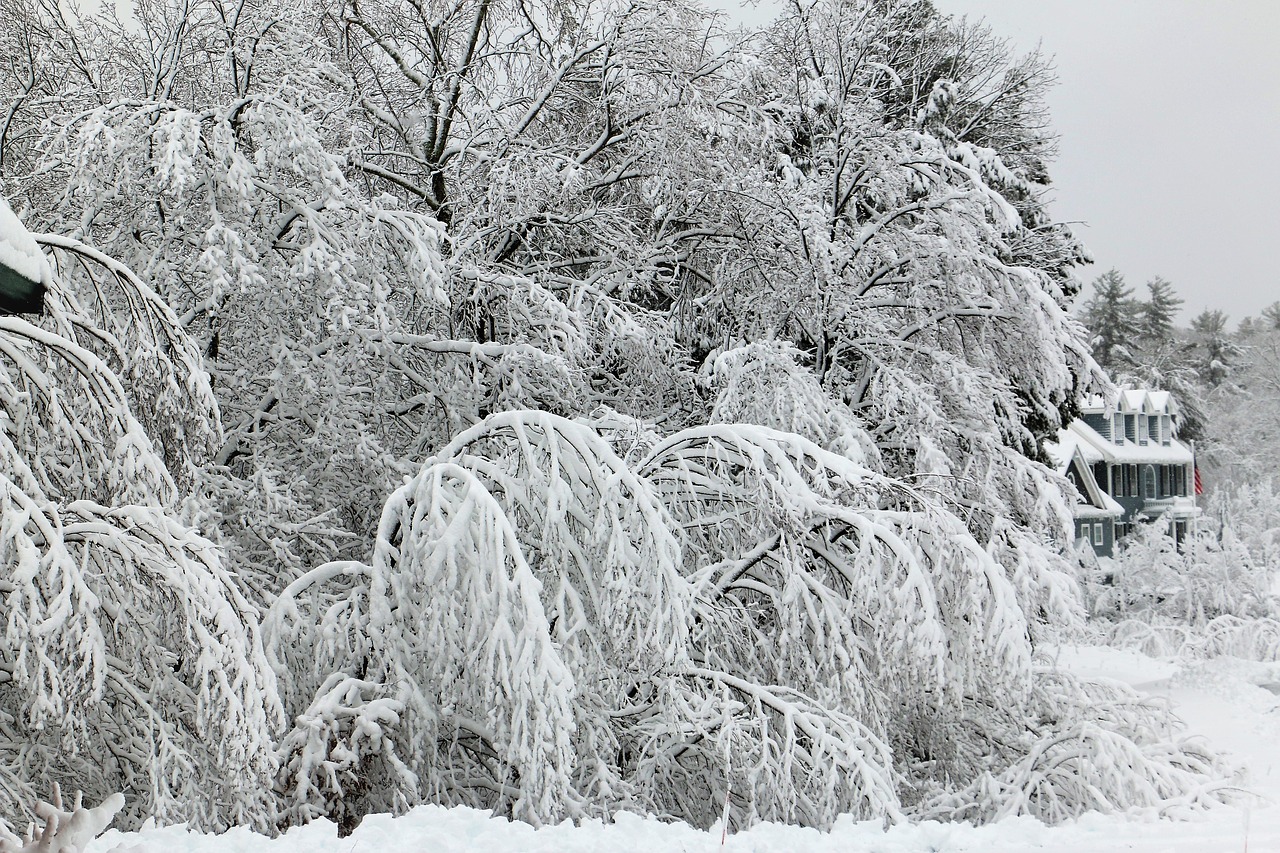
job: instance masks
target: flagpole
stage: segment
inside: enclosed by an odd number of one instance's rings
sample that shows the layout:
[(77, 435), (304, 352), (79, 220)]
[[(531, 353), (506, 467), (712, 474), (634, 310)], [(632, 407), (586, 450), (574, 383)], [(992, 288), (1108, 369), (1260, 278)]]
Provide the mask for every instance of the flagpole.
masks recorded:
[(1191, 522), (1192, 537), (1193, 541), (1198, 537), (1198, 517), (1199, 513), (1198, 502), (1198, 498), (1201, 487), (1196, 452), (1196, 441), (1192, 438), (1189, 443), (1193, 458), (1192, 463), (1192, 482), (1190, 490), (1193, 502), (1193, 512)]

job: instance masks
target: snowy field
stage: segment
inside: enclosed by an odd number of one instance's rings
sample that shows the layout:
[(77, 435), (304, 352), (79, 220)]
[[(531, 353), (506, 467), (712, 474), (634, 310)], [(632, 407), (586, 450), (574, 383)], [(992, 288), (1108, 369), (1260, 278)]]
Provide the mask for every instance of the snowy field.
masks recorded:
[(87, 849), (96, 853), (110, 851), (220, 853), (372, 853), (376, 851), (409, 851), (503, 853), (526, 851), (653, 853), (659, 851), (770, 853), (777, 851), (857, 851), (864, 853), (949, 853), (953, 851), (1049, 851), (1055, 853), (1090, 851), (1137, 851), (1141, 853), (1203, 853), (1207, 851), (1280, 851), (1280, 689), (1280, 666), (1228, 658), (1180, 664), (1105, 647), (1065, 647), (1056, 651), (1058, 664), (1078, 674), (1116, 679), (1169, 702), (1172, 714), (1186, 723), (1189, 735), (1201, 736), (1248, 768), (1247, 786), (1259, 796), (1251, 806), (1217, 808), (1186, 821), (1172, 821), (1152, 815), (1111, 816), (1094, 814), (1065, 825), (1048, 827), (1030, 818), (1011, 819), (983, 827), (933, 823), (893, 827), (886, 832), (878, 823), (840, 822), (831, 833), (766, 824), (728, 838), (722, 849), (720, 831), (707, 832), (623, 814), (612, 824), (562, 825), (535, 830), (528, 825), (495, 819), (478, 810), (422, 807), (403, 817), (372, 816), (350, 838), (338, 839), (333, 825), (323, 821), (299, 828), (273, 841), (240, 829), (218, 836), (192, 834), (177, 826), (134, 833), (109, 832)]

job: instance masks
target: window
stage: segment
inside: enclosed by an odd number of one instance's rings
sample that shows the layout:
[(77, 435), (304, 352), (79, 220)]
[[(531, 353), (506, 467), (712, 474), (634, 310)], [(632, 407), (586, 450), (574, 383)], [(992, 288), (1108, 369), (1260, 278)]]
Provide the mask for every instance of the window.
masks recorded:
[(1093, 544), (1096, 546), (1102, 546), (1104, 543), (1104, 532), (1102, 523), (1093, 523)]
[(1123, 416), (1118, 413), (1113, 416), (1112, 438), (1116, 444), (1122, 444), (1124, 439), (1124, 433)]
[(1156, 478), (1155, 467), (1151, 465), (1144, 465), (1141, 474), (1142, 497), (1145, 499), (1154, 499), (1156, 496)]
[(1125, 418), (1125, 438), (1132, 443), (1137, 441), (1137, 415), (1127, 415)]
[(1122, 465), (1124, 482), (1123, 487), (1123, 495), (1127, 497), (1136, 497), (1139, 493), (1139, 474), (1137, 465)]

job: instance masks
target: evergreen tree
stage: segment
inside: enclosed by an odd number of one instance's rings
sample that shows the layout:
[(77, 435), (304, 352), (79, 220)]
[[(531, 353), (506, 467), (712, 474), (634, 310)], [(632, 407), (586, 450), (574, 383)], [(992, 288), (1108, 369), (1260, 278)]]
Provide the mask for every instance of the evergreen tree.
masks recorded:
[(1203, 438), (1206, 417), (1203, 387), (1199, 379), (1199, 372), (1193, 361), (1191, 348), (1180, 337), (1173, 321), (1183, 301), (1175, 295), (1172, 284), (1157, 275), (1147, 284), (1150, 300), (1135, 303), (1137, 334), (1128, 350), (1128, 363), (1112, 372), (1113, 378), (1120, 384), (1171, 391), (1182, 408), (1180, 436), (1186, 440)]
[(1227, 332), (1227, 316), (1223, 311), (1204, 309), (1192, 322), (1191, 327), (1195, 341), (1195, 356), (1196, 366), (1202, 381), (1211, 387), (1216, 387), (1222, 384), (1229, 372), (1231, 360), (1241, 352), (1231, 340)]
[(1133, 363), (1129, 348), (1139, 331), (1138, 310), (1133, 298), (1133, 289), (1125, 285), (1123, 275), (1115, 269), (1111, 269), (1097, 278), (1093, 283), (1095, 294), (1085, 305), (1083, 313), (1083, 322), (1093, 335), (1092, 347), (1095, 360), (1107, 371), (1113, 373), (1119, 368)]
[(1275, 329), (1280, 329), (1280, 301), (1277, 301), (1262, 310), (1262, 319), (1265, 325)]
[(1147, 283), (1149, 301), (1140, 304), (1139, 309), (1141, 334), (1148, 345), (1157, 345), (1170, 339), (1174, 328), (1174, 319), (1184, 300), (1176, 296), (1172, 284), (1158, 275)]

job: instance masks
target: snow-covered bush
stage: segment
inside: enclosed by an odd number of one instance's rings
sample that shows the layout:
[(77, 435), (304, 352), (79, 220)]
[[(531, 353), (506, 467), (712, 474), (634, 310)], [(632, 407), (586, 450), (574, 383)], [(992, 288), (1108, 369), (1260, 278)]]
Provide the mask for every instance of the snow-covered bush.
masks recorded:
[(1219, 535), (1206, 531), (1190, 537), (1179, 547), (1162, 523), (1155, 523), (1139, 529), (1104, 566), (1110, 580), (1090, 584), (1094, 614), (1114, 619), (1139, 617), (1148, 620), (1174, 620), (1194, 628), (1222, 616), (1257, 618), (1274, 612), (1271, 588), (1273, 573), (1260, 564), (1229, 527), (1222, 529)]
[[(1082, 757), (1099, 742), (1118, 757), (1145, 754), (1146, 736), (1099, 718), (1068, 725), (1099, 702), (1087, 689), (1069, 686), (1046, 692), (1030, 664), (1031, 638), (1015, 585), (960, 521), (909, 488), (794, 434), (751, 424), (715, 424), (683, 430), (657, 442), (644, 457), (627, 464), (591, 425), (540, 412), (497, 413), (455, 439), (389, 498), (370, 562), (321, 565), (286, 588), (266, 619), (269, 649), (296, 725), (282, 743), (280, 784), (292, 822), (325, 815), (352, 822), (366, 811), (432, 801), (488, 806), (536, 822), (607, 813), (626, 806), (708, 825), (719, 817), (725, 797), (737, 824), (765, 819), (828, 826), (839, 813), (893, 818), (938, 801), (988, 818), (1038, 785), (1052, 804), (1026, 809), (1056, 819), (1094, 807), (1116, 808), (1182, 796), (1185, 785), (1208, 784), (1218, 765), (1152, 746), (1150, 777), (1093, 799), (1057, 780), (1031, 783), (1064, 749)], [(1026, 714), (1048, 721), (1037, 738), (1022, 734)]]
[(274, 684), (256, 628), (257, 615), (223, 564), (221, 551), (182, 520), (182, 487), (220, 437), (217, 410), (193, 342), (182, 333), (171, 310), (128, 269), (71, 238), (42, 237), (69, 278), (46, 267), (49, 288), (44, 319), (0, 318), (0, 560), (5, 617), (0, 642), (0, 816), (14, 822), (48, 783), (76, 784), (95, 798), (124, 790), (130, 799), (129, 824), (149, 816), (213, 827), (242, 823), (266, 827), (274, 806), (262, 788), (272, 770), (271, 730), (278, 721)]
[(1051, 823), (1075, 817), (1086, 811), (1112, 812), (1139, 808), (1163, 816), (1186, 817), (1190, 812), (1244, 796), (1239, 786), (1239, 771), (1201, 742), (1173, 739), (1169, 711), (1118, 682), (1083, 680), (1051, 668), (1037, 670), (1033, 706), (1036, 712), (1030, 725), (1005, 730), (1004, 749), (1020, 741), (1009, 766), (982, 773), (964, 789), (927, 798), (921, 813), (935, 818), (989, 821), (1017, 814), (1028, 814)]
[(1184, 620), (1132, 618), (1112, 624), (1104, 622), (1102, 636), (1105, 642), (1123, 648), (1134, 648), (1151, 657), (1202, 659), (1226, 656), (1266, 662), (1280, 661), (1280, 620), (1273, 618), (1243, 618), (1232, 615), (1221, 615), (1201, 625), (1190, 625)]

